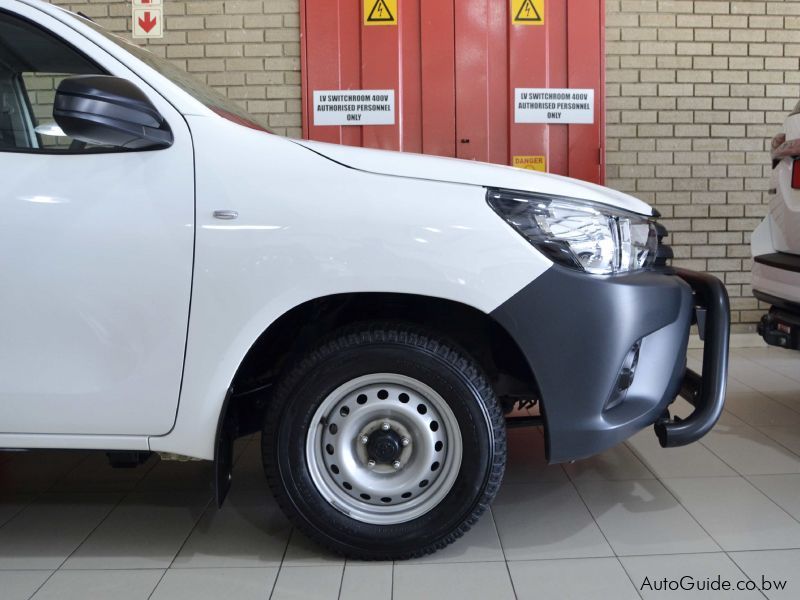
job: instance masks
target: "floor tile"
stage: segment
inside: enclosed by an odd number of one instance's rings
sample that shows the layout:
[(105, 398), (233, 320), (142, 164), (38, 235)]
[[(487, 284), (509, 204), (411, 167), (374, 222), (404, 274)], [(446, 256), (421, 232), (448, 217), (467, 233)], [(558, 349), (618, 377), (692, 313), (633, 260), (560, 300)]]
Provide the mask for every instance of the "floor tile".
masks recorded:
[(146, 600), (156, 586), (163, 573), (162, 570), (139, 569), (141, 570), (115, 570), (57, 571), (39, 590), (33, 597), (33, 600)]
[[(748, 424), (755, 427), (763, 426), (800, 425), (800, 413), (770, 397), (766, 394), (749, 386), (738, 382), (734, 380), (729, 387), (725, 404), (726, 409)], [(796, 395), (796, 389), (791, 394)]]
[(624, 557), (620, 559), (635, 586), (645, 600), (664, 598), (726, 600), (733, 598), (745, 600), (763, 598), (758, 592), (736, 591), (738, 592), (686, 589), (660, 591), (655, 588), (660, 584), (666, 579), (670, 582), (680, 582), (684, 577), (684, 587), (704, 581), (709, 578), (714, 579), (719, 575), (722, 580), (730, 581), (734, 587), (738, 581), (746, 581), (747, 577), (732, 560), (722, 553), (709, 554), (670, 555), (639, 557)]
[(260, 440), (260, 435), (259, 439), (251, 440), (243, 449), (241, 453), (236, 460), (233, 471), (233, 479), (232, 490), (257, 490), (262, 491), (266, 494), (272, 494), (270, 493), (263, 467)]
[(86, 453), (81, 451), (65, 451), (35, 450), (28, 452), (15, 452), (11, 458), (0, 463), (0, 488), (5, 492), (38, 492), (45, 491), (52, 487), (56, 481), (68, 473), (84, 460)]
[(193, 492), (136, 492), (126, 497), (65, 563), (64, 569), (124, 569), (167, 568), (199, 519), (208, 501), (206, 495)]
[(800, 383), (800, 355), (797, 351), (789, 350), (773, 347), (761, 347), (757, 348), (736, 349), (732, 354), (741, 356), (773, 371), (780, 373), (786, 377)]
[(117, 494), (45, 494), (24, 509), (0, 529), (0, 569), (56, 569), (83, 541), (111, 511), (121, 496)]
[(567, 558), (612, 556), (612, 551), (575, 489), (570, 483), (543, 483), (531, 485), (507, 485), (502, 488), (492, 510), (507, 560), (520, 560), (546, 558)]
[(283, 561), (283, 565), (288, 566), (305, 566), (339, 564), (343, 565), (345, 560), (342, 556), (335, 554), (319, 545), (297, 529), (294, 529), (291, 534)]
[(792, 426), (793, 427), (773, 426), (767, 427), (763, 426), (758, 428), (759, 431), (783, 447), (796, 455), (800, 456), (800, 427)]
[(790, 368), (783, 371), (780, 359), (754, 360), (751, 356), (751, 349), (735, 349), (730, 356), (730, 371), (734, 377), (746, 385), (772, 397), (776, 394), (790, 393), (795, 390), (798, 382), (798, 373), (800, 373), (800, 361), (796, 360), (786, 363)]
[(696, 479), (671, 479), (664, 482), (682, 504), (723, 549), (729, 551), (746, 550), (798, 548), (800, 544), (800, 524), (747, 481), (741, 478), (714, 478)]
[(317, 565), (315, 566), (307, 566), (289, 567), (285, 566), (281, 568), (270, 600), (338, 600), (344, 565)]
[(711, 552), (720, 551), (719, 547), (660, 482), (652, 480), (608, 482), (587, 481), (577, 483), (578, 490), (605, 536), (617, 555), (636, 555)]
[(488, 562), (505, 560), (498, 533), (491, 512), (487, 511), (469, 531), (460, 539), (445, 548), (425, 557), (408, 561), (410, 563), (416, 563), (431, 562), (435, 563), (452, 562)]
[(393, 600), (417, 600), (421, 598), (457, 598), (461, 600), (514, 600), (514, 594), (507, 567), (502, 563), (470, 563), (413, 565), (398, 563), (394, 568)]
[(167, 571), (151, 596), (151, 600), (218, 600), (224, 598), (235, 600), (263, 600), (269, 597), (278, 574), (278, 567), (269, 568), (229, 568), (173, 569)]
[(233, 490), (220, 510), (212, 501), (173, 563), (173, 567), (237, 567), (280, 566), (288, 541), (291, 526), (267, 491), (245, 491)]
[(751, 427), (716, 427), (713, 431), (704, 437), (702, 443), (727, 464), (741, 474), (746, 475), (800, 473), (800, 457)]
[(637, 434), (628, 440), (628, 444), (647, 468), (661, 478), (737, 476), (738, 474), (707, 448), (699, 443), (691, 444), (687, 446), (666, 449), (662, 448), (652, 430), (648, 429)]
[(339, 600), (373, 600), (390, 599), (392, 595), (393, 565), (389, 563), (351, 563), (349, 560), (345, 567), (341, 585)]
[(775, 551), (741, 552), (730, 553), (730, 557), (748, 576), (751, 580), (758, 584), (763, 593), (771, 600), (782, 599), (795, 599), (800, 597), (800, 579), (798, 575), (798, 566), (800, 566), (800, 550), (777, 550)]
[(0, 495), (0, 527), (6, 523), (19, 513), (38, 496), (34, 493), (13, 493), (5, 494)]
[(750, 476), (748, 480), (777, 504), (796, 519), (800, 520), (800, 475), (796, 474), (788, 475)]
[(506, 484), (523, 483), (532, 483), (544, 481), (557, 482), (567, 481), (567, 477), (561, 465), (548, 465), (545, 456), (544, 438), (538, 428), (514, 428), (507, 431), (508, 456), (504, 480)]
[(565, 465), (565, 470), (570, 478), (574, 481), (617, 480), (631, 480), (654, 479), (654, 475), (636, 456), (626, 445), (620, 444), (596, 456)]
[(639, 596), (617, 558), (595, 558), (591, 559), (577, 559), (509, 562), (509, 568), (518, 600), (538, 600), (543, 598), (565, 600), (584, 600), (588, 598), (595, 600), (638, 600)]
[(0, 589), (3, 600), (28, 600), (34, 593), (47, 579), (51, 575), (52, 571), (48, 570), (30, 570), (26, 571), (0, 571)]
[(133, 468), (112, 468), (104, 452), (91, 452), (74, 468), (55, 481), (50, 491), (131, 491), (144, 476), (153, 468), (158, 461), (157, 457), (151, 456), (145, 463)]

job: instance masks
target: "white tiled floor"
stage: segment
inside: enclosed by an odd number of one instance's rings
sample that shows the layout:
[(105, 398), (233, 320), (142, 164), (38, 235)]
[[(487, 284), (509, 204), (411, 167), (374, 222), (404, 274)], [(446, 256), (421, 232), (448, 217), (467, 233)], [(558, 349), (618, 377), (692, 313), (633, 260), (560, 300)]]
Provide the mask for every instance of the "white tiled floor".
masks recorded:
[[(698, 598), (800, 598), (800, 353), (761, 348), (733, 350), (727, 410), (715, 430), (701, 442), (685, 448), (662, 450), (650, 429), (597, 457), (567, 466), (546, 466), (539, 430), (511, 430), (506, 481), (492, 509), (460, 542), (428, 558), (400, 563), (357, 563), (324, 553), (290, 527), (267, 493), (260, 467), (257, 438), (241, 443), (232, 491), (222, 511), (213, 506), (209, 486), (210, 464), (151, 461), (134, 470), (110, 470), (102, 454), (77, 452), (0, 453), (0, 599), (137, 599), (174, 600), (298, 598), (306, 599), (533, 598), (626, 598), (693, 597), (692, 593), (652, 591), (643, 582), (685, 576), (737, 580), (787, 579), (785, 592), (694, 593)], [(701, 358), (693, 349), (692, 363)]]

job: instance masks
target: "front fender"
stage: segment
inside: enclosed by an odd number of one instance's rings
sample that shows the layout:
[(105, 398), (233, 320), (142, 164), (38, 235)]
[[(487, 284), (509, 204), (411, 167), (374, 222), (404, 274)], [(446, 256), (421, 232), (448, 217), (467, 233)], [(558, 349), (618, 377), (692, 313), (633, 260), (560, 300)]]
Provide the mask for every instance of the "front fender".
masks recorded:
[[(196, 148), (197, 188), (196, 250), (192, 301), (183, 384), (175, 427), (168, 435), (150, 440), (152, 449), (211, 459), (219, 414), (227, 390), (247, 351), (272, 322), (296, 306), (316, 298), (344, 293), (381, 292), (422, 295), (459, 302), (488, 314), (548, 269), (552, 265), (487, 206), (483, 187), (372, 174), (345, 167), (281, 138), (241, 127), (216, 118), (188, 117)], [(212, 212), (221, 209), (238, 211), (239, 219), (228, 221), (213, 219)]]

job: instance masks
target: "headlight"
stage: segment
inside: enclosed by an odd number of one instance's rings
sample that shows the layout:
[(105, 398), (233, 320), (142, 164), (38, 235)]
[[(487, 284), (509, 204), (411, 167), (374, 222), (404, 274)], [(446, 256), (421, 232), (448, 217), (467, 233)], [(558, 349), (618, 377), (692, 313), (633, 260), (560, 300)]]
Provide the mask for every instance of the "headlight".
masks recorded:
[(488, 203), (496, 212), (546, 256), (557, 263), (593, 274), (611, 274), (632, 271), (652, 265), (655, 259), (658, 244), (655, 223), (646, 217), (591, 202), (563, 197), (541, 194), (490, 189), (487, 195)]

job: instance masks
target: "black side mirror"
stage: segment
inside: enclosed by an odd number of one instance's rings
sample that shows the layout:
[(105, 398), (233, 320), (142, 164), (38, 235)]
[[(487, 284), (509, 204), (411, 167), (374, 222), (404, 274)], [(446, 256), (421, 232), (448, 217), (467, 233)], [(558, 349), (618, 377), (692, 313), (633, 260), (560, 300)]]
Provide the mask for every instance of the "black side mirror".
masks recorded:
[(174, 138), (165, 120), (143, 92), (134, 84), (126, 79), (102, 75), (82, 75), (63, 79), (57, 89), (53, 112), (55, 121), (67, 136), (83, 142), (132, 149), (159, 149), (171, 146)]

